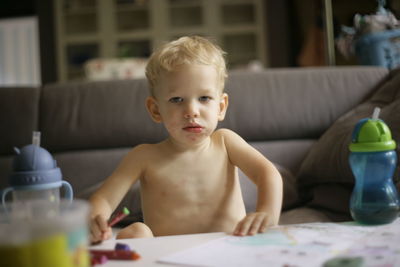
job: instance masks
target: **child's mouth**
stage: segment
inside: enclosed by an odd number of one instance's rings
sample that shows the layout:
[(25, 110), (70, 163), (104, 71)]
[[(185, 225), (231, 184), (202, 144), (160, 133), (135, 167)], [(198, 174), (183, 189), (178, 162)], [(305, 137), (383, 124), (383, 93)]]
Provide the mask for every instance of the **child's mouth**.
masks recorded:
[(184, 127), (183, 130), (188, 132), (195, 133), (201, 133), (203, 129), (203, 127), (199, 125), (189, 125), (191, 126)]

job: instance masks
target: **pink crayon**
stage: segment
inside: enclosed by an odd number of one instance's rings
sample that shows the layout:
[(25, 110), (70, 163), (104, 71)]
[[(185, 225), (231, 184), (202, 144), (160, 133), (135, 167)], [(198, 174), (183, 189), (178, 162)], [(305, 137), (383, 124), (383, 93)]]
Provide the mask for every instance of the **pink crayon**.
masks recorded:
[(114, 215), (109, 221), (108, 224), (109, 227), (111, 227), (113, 226), (124, 218), (131, 213), (129, 211), (125, 206), (123, 209), (123, 210)]

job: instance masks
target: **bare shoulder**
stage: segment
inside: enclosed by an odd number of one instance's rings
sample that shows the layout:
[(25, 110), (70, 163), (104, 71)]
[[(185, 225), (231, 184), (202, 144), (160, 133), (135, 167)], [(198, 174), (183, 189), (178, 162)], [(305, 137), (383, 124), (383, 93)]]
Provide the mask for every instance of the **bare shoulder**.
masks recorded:
[(141, 175), (145, 170), (156, 154), (154, 147), (158, 145), (150, 144), (141, 144), (132, 148), (125, 156), (119, 164), (115, 171), (113, 172), (113, 176), (126, 177), (133, 178), (131, 179), (136, 179), (141, 176)]
[(156, 146), (156, 144), (140, 144), (136, 146), (131, 150), (131, 152), (136, 153), (148, 153), (152, 151), (153, 149), (154, 151), (154, 146)]
[(215, 131), (214, 134), (216, 138), (221, 138), (226, 145), (229, 145), (230, 143), (245, 142), (242, 137), (230, 129), (222, 128)]
[(236, 155), (240, 156), (244, 154), (252, 153), (255, 149), (247, 143), (240, 135), (233, 131), (228, 129), (220, 129), (215, 132), (215, 133), (218, 139), (219, 136), (219, 140), (222, 140), (223, 144), (228, 152), (229, 156), (233, 158)]
[(156, 153), (158, 144), (140, 144), (131, 149), (128, 154), (127, 157), (132, 158), (139, 160), (145, 160), (154, 156), (154, 153)]
[(126, 193), (126, 188), (128, 188), (136, 181), (141, 177), (146, 168), (148, 164), (152, 149), (152, 145), (138, 145), (134, 147), (125, 155), (111, 175), (108, 178), (104, 184), (101, 189), (103, 193), (109, 196), (114, 195), (118, 192), (123, 195)]
[(137, 169), (143, 169), (152, 158), (154, 157), (155, 153), (155, 148), (153, 148), (157, 145), (151, 144), (141, 144), (134, 147), (128, 152), (119, 165), (119, 169), (125, 170), (131, 172), (132, 172)]
[(215, 137), (216, 136), (221, 137), (225, 137), (236, 136), (234, 135), (238, 136), (235, 132), (229, 129), (223, 128), (221, 128), (219, 129), (214, 132)]

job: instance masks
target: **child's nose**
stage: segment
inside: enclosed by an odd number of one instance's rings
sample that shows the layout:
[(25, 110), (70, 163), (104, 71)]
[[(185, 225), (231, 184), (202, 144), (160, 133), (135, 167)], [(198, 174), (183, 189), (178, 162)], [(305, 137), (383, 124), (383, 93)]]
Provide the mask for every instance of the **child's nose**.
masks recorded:
[(199, 115), (199, 111), (197, 106), (193, 101), (188, 103), (187, 104), (185, 109), (184, 116), (186, 118), (197, 118)]

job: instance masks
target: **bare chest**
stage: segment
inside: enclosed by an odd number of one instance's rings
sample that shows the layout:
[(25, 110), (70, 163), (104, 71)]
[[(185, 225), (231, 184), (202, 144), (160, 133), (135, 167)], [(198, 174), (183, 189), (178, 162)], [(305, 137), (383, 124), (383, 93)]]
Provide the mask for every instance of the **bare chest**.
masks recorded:
[(215, 153), (219, 156), (185, 155), (172, 156), (164, 160), (155, 160), (149, 165), (141, 182), (141, 195), (145, 221), (151, 228), (156, 235), (193, 233), (215, 231), (231, 231), (236, 224), (244, 215), (244, 207), (235, 166), (231, 164), (226, 153)]
[(228, 183), (231, 178), (228, 170), (234, 168), (230, 163), (226, 155), (224, 154), (214, 157), (202, 155), (185, 155), (183, 154), (165, 159), (161, 161), (155, 161), (148, 167), (141, 185), (146, 188), (147, 193), (156, 194), (163, 196), (173, 194), (174, 198), (195, 199), (197, 198), (202, 199), (208, 195), (212, 195), (225, 188), (225, 184)]

